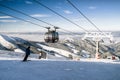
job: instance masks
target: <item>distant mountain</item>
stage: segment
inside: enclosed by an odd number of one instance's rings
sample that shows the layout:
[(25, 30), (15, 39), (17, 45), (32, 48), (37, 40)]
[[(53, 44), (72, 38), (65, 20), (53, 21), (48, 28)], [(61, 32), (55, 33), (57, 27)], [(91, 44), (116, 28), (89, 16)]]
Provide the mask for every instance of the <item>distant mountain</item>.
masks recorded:
[[(53, 43), (37, 42), (25, 40), (21, 38), (17, 37), (12, 37), (4, 35), (0, 35), (0, 50), (5, 50), (9, 51), (20, 52), (24, 53), (26, 48), (28, 47), (26, 46), (31, 46), (31, 52), (35, 54), (40, 54), (40, 53), (44, 54), (43, 57), (44, 58), (45, 58), (45, 54), (48, 54), (54, 56), (52, 57), (59, 56), (66, 58), (71, 58), (72, 60), (72, 57), (78, 57), (76, 58), (84, 57), (88, 57), (92, 58), (95, 57), (96, 47), (96, 42), (91, 40), (86, 39), (84, 40), (75, 38), (67, 37), (66, 38), (62, 40), (57, 43)], [(104, 56), (114, 55), (119, 57), (120, 55), (120, 43), (114, 44), (110, 44), (108, 45), (101, 43), (99, 45), (99, 52), (102, 58), (106, 57)], [(46, 46), (46, 48), (44, 47), (42, 46)], [(41, 45), (38, 45), (39, 44)]]
[(16, 43), (15, 45), (16, 41), (14, 38), (9, 37), (5, 35), (0, 35), (0, 44), (6, 48), (9, 49), (13, 50), (13, 49), (17, 48), (17, 47)]

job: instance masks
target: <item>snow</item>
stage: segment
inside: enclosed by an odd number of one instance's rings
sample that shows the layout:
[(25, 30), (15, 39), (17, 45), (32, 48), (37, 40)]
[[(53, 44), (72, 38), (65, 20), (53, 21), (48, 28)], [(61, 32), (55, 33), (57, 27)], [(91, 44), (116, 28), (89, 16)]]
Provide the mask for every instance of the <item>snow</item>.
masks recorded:
[[(58, 54), (55, 53), (57, 52), (51, 53), (50, 51), (46, 51), (42, 49), (43, 52), (47, 53), (47, 59), (51, 59), (58, 60), (66, 60), (66, 58)], [(40, 51), (42, 50), (38, 48), (39, 52)], [(39, 43), (38, 45), (40, 45)]]
[(16, 42), (24, 43), (28, 42), (27, 41), (21, 38), (17, 37), (10, 37), (14, 39), (15, 39)]
[(0, 50), (0, 57), (9, 58), (20, 58), (25, 54), (23, 53), (16, 52), (10, 51), (8, 51)]
[(70, 43), (65, 43), (65, 45), (67, 45), (73, 52), (73, 53), (77, 54), (79, 51), (80, 50), (76, 50), (74, 45), (73, 45)]
[(26, 53), (24, 51), (18, 48), (13, 50), (15, 51), (14, 52)]
[(73, 61), (59, 61), (41, 60), (34, 60), (26, 62), (22, 62), (19, 60), (0, 60), (0, 65), (1, 63), (0, 70), (0, 80), (119, 80), (120, 76), (119, 72), (120, 72), (119, 64), (114, 64), (114, 65), (110, 63), (95, 62), (91, 62)]
[(71, 37), (65, 37), (64, 41), (74, 42), (74, 38), (73, 40)]
[(70, 49), (74, 52), (73, 53), (77, 54), (79, 51), (75, 49)]
[[(22, 60), (24, 58), (25, 54), (26, 53), (22, 52), (17, 51), (19, 52), (8, 51), (0, 50), (0, 60)], [(38, 60), (39, 54), (31, 54), (28, 59), (31, 60)]]
[[(80, 58), (80, 60), (79, 61), (67, 60), (63, 59), (63, 57), (53, 56), (48, 54), (48, 59), (38, 59), (39, 55), (40, 54), (31, 54), (28, 59), (29, 60), (31, 61), (26, 62), (22, 62), (23, 59), (25, 54), (23, 51), (16, 47), (15, 52), (9, 51), (4, 51), (0, 50), (0, 80), (119, 80), (120, 78), (120, 61), (118, 60), (97, 59), (85, 58)], [(67, 56), (70, 54), (74, 55), (73, 54), (67, 51), (55, 48), (49, 47), (41, 44), (37, 44), (47, 50), (52, 50), (63, 55)], [(1, 44), (7, 47), (11, 46), (12, 45), (12, 41), (14, 41), (14, 39), (10, 37), (0, 36), (0, 41), (5, 44)], [(75, 54), (78, 51), (74, 49), (74, 46), (70, 46), (72, 45), (70, 43), (69, 45)], [(32, 36), (32, 39), (38, 40), (40, 39), (33, 38)], [(87, 52), (86, 51), (82, 51), (82, 52), (87, 54)], [(70, 42), (73, 42), (73, 40), (69, 39)], [(25, 35), (26, 39), (31, 39), (27, 37)], [(34, 34), (33, 36), (35, 37)], [(23, 37), (23, 35), (21, 36)], [(41, 38), (40, 36), (39, 38)], [(20, 40), (19, 38), (18, 40)], [(62, 58), (62, 62), (61, 60)], [(51, 58), (53, 59), (50, 59)]]
[(17, 46), (12, 43), (15, 42), (15, 39), (12, 38), (5, 35), (0, 35), (0, 44), (5, 47), (9, 49), (10, 49), (13, 48), (11, 49), (17, 48), (15, 47)]
[(90, 53), (84, 50), (82, 50), (81, 53), (82, 53), (82, 57), (87, 58), (91, 57), (90, 56)]
[(71, 54), (74, 56), (77, 56), (74, 54), (72, 54), (73, 53), (60, 49), (47, 46), (37, 43), (37, 45), (38, 45), (47, 50), (51, 50), (61, 54), (62, 55), (67, 56), (65, 57), (69, 57), (69, 54)]
[(73, 48), (75, 48), (75, 46), (74, 46), (69, 43), (65, 43), (68, 47)]
[(49, 59), (50, 61), (50, 59), (54, 60), (58, 61), (56, 60), (62, 60), (60, 61), (65, 60), (67, 59), (58, 55), (52, 56), (54, 55), (47, 54), (47, 59)]
[(31, 54), (28, 59), (31, 61), (23, 62), (22, 63), (23, 56), (24, 58), (24, 53), (13, 52), (7, 51), (2, 51), (1, 49), (0, 54), (0, 80), (119, 80), (120, 76), (119, 71), (120, 73), (120, 61), (113, 60), (99, 59), (80, 59), (80, 61), (64, 60), (63, 61), (59, 60), (56, 61), (55, 59), (38, 59), (39, 54)]

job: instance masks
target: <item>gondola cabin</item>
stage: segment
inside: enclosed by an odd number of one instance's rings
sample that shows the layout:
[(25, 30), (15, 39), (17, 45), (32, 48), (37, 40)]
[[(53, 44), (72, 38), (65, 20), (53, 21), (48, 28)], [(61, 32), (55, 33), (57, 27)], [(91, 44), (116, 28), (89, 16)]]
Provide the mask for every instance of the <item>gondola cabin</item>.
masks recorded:
[(46, 32), (44, 38), (45, 42), (50, 43), (55, 43), (59, 41), (59, 36), (58, 32), (56, 32), (57, 27), (56, 29), (55, 27), (55, 30), (51, 30), (51, 32), (49, 29), (51, 28), (46, 28), (48, 29), (48, 32)]

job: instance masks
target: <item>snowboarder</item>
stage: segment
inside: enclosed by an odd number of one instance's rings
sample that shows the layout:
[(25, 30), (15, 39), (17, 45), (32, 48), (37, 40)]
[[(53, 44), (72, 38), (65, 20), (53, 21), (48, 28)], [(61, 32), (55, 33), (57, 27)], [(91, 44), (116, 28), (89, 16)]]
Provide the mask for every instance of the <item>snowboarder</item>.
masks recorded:
[(30, 47), (29, 45), (26, 49), (26, 53), (24, 58), (23, 61), (27, 61), (27, 59), (30, 54)]

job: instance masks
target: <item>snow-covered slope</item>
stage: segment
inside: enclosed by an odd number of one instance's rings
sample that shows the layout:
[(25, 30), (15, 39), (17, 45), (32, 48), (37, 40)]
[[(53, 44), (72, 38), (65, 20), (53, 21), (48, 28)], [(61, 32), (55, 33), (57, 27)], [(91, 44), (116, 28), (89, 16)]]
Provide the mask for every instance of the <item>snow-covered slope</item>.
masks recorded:
[[(11, 37), (4, 35), (0, 35), (0, 44), (6, 48), (11, 50), (14, 51), (13, 54), (15, 52), (24, 53), (25, 48), (29, 45), (31, 46), (31, 53), (36, 53), (36, 54), (40, 53), (41, 47), (40, 45), (38, 48), (38, 46), (31, 42), (31, 43), (27, 41), (17, 37)], [(57, 58), (62, 60), (63, 58), (63, 60), (67, 58), (63, 56), (59, 56), (61, 55), (62, 55), (62, 54), (58, 52), (59, 54), (60, 55), (57, 54), (53, 56), (54, 55), (49, 54), (49, 52), (44, 52), (47, 54), (47, 58), (52, 59), (57, 59)], [(10, 54), (10, 52), (7, 53)], [(0, 56), (1, 58), (1, 54)]]
[[(23, 52), (17, 51), (19, 52), (8, 51), (0, 50), (0, 60), (21, 60), (22, 62), (23, 57), (24, 59), (25, 53)], [(39, 55), (37, 54), (31, 54), (28, 59), (31, 60), (38, 60)]]
[(24, 51), (23, 50), (19, 48), (18, 44), (23, 44), (23, 45), (28, 42), (23, 39), (16, 37), (11, 37), (4, 35), (0, 35), (0, 46), (1, 50), (5, 50), (5, 48), (8, 50), (16, 52), (19, 52), (24, 53)]
[(45, 49), (54, 51), (58, 53), (67, 57), (69, 57), (69, 55), (73, 55), (71, 56), (76, 57), (76, 55), (70, 52), (60, 49), (47, 46), (37, 43), (37, 45), (38, 45), (44, 48)]
[(115, 64), (99, 62), (94, 62), (78, 61), (79, 62), (73, 61), (59, 61), (37, 60), (25, 62), (22, 62), (18, 60), (0, 60), (0, 80), (119, 80), (120, 78), (120, 70), (119, 68), (120, 64)]
[(69, 42), (74, 42), (74, 39), (70, 37), (66, 37), (64, 40), (66, 43), (66, 41)]
[(6, 48), (9, 49), (13, 49), (17, 48), (17, 45), (13, 44), (17, 41), (13, 38), (9, 37), (5, 35), (0, 35), (0, 44)]
[[(50, 43), (40, 42), (28, 41), (18, 37), (14, 37), (14, 36), (12, 37), (4, 35), (0, 35), (0, 50), (7, 50), (11, 51), (24, 53), (25, 50), (28, 45), (32, 46), (31, 47), (31, 52), (37, 54), (39, 54), (41, 49), (42, 48), (47, 50), (56, 52), (55, 56), (53, 56), (51, 57), (55, 57), (55, 58), (59, 56), (66, 57), (67, 57), (67, 58), (71, 56), (71, 55), (77, 57), (75, 56), (79, 57), (83, 57), (85, 55), (82, 53), (86, 53), (87, 51), (87, 58), (89, 54), (90, 56), (88, 57), (92, 58), (94, 57), (96, 49), (95, 48), (96, 45), (94, 44), (96, 43), (90, 40), (85, 40), (83, 41), (79, 39), (78, 40), (70, 37), (65, 37), (67, 38), (62, 41), (58, 41), (60, 42), (54, 44)], [(111, 54), (110, 53), (110, 52), (108, 48), (109, 47), (103, 44), (100, 44), (99, 49), (100, 52), (102, 56), (101, 58), (107, 55), (110, 56), (107, 53)], [(117, 53), (118, 53), (120, 49), (119, 46), (120, 45), (116, 45), (115, 47), (114, 46), (110, 46), (110, 48), (116, 48), (115, 49)], [(39, 45), (35, 44), (37, 43), (41, 44)], [(46, 45), (41, 45), (44, 44)], [(85, 52), (82, 51), (84, 50)], [(35, 38), (34, 36), (33, 38)], [(49, 53), (48, 51), (47, 53)], [(49, 55), (51, 56), (51, 54)], [(104, 54), (106, 55), (103, 55)]]

